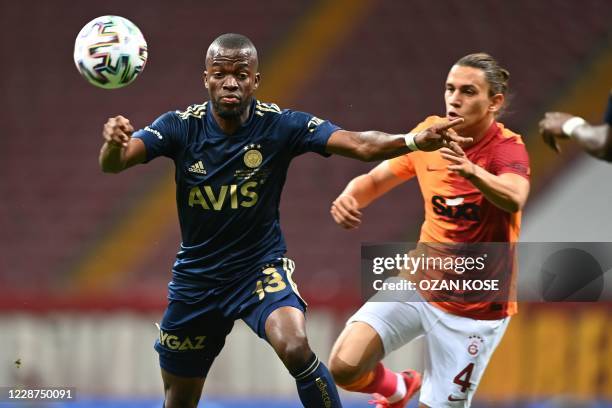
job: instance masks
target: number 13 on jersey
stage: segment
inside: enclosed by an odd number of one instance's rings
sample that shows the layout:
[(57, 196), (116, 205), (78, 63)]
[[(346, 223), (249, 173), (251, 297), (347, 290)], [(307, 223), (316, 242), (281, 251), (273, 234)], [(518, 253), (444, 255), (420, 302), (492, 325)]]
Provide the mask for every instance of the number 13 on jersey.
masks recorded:
[[(255, 288), (252, 293), (257, 295), (260, 301), (264, 299), (266, 293), (273, 293), (281, 291), (285, 289), (287, 285), (282, 275), (278, 271), (276, 267), (272, 266), (264, 269), (261, 273), (264, 275), (263, 279), (257, 280)], [(293, 281), (291, 276), (293, 268), (285, 268), (286, 274), (286, 279), (294, 292), (300, 297), (299, 293), (297, 290), (297, 286)], [(284, 260), (292, 263), (294, 262), (286, 258)]]

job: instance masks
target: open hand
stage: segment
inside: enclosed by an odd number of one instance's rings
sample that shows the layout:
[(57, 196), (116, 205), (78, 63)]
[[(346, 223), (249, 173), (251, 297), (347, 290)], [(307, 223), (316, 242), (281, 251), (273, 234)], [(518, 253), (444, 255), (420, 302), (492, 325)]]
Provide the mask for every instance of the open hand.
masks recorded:
[(452, 163), (447, 166), (447, 169), (468, 179), (475, 175), (476, 169), (476, 165), (471, 161), (469, 159), (461, 147), (455, 142), (453, 141), (449, 143), (449, 147), (440, 148), (440, 152), (443, 158)]

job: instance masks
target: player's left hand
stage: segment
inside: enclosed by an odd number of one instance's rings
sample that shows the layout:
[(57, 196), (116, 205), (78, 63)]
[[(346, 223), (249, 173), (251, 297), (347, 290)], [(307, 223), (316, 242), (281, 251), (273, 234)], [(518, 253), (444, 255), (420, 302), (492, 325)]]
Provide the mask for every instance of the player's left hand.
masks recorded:
[(451, 141), (448, 147), (444, 147), (439, 150), (443, 158), (451, 162), (447, 167), (447, 169), (468, 179), (475, 175), (476, 171), (476, 165), (471, 161), (469, 159), (461, 147), (455, 141)]
[(539, 130), (545, 143), (558, 153), (561, 150), (557, 139), (567, 139), (568, 137), (563, 133), (562, 128), (563, 124), (569, 119), (573, 117), (573, 115), (561, 112), (547, 112), (544, 117), (539, 123)]

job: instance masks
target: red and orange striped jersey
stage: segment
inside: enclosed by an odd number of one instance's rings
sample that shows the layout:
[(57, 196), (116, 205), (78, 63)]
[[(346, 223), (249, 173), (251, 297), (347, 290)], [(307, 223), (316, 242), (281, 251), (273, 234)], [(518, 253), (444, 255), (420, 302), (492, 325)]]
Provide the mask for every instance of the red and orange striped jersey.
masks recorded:
[[(495, 206), (468, 180), (446, 169), (450, 163), (442, 157), (439, 151), (430, 152), (418, 151), (392, 159), (388, 161), (390, 169), (396, 176), (406, 179), (417, 177), (423, 197), (425, 210), (425, 220), (422, 226), (419, 241), (423, 243), (456, 243), (517, 242), (520, 230), (521, 212), (509, 213)], [(506, 128), (501, 123), (493, 122), (482, 140), (464, 150), (468, 158), (474, 163), (495, 175), (514, 173), (529, 179), (530, 172), (527, 152), (520, 136)], [(495, 319), (516, 313), (516, 302), (506, 302), (501, 306), (491, 307), (490, 303), (458, 303), (441, 301), (433, 304), (451, 313), (481, 319)], [(417, 132), (445, 119), (435, 116), (430, 116), (412, 131)]]

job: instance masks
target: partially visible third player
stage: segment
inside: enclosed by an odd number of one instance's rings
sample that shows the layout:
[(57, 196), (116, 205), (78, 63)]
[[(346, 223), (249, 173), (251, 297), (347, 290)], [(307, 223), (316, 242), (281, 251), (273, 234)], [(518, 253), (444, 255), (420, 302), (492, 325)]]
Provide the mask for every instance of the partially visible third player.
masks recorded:
[(603, 124), (599, 125), (594, 125), (587, 123), (583, 118), (568, 113), (560, 112), (547, 112), (544, 117), (540, 122), (540, 132), (546, 144), (556, 151), (560, 151), (558, 140), (571, 139), (583, 150), (594, 157), (611, 162), (612, 160), (612, 90), (609, 96), (607, 109), (605, 115)]

